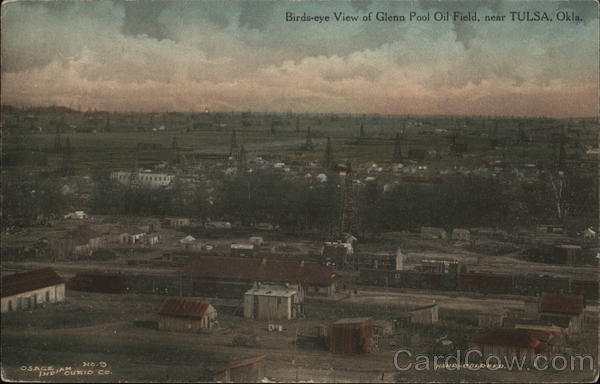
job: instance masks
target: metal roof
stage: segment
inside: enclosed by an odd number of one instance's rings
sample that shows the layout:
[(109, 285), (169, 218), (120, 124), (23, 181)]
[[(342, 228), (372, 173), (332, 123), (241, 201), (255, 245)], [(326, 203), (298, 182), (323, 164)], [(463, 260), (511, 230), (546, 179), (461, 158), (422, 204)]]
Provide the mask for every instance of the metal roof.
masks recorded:
[(163, 304), (158, 315), (166, 316), (192, 318), (200, 319), (210, 310), (214, 311), (214, 308), (210, 304), (202, 302), (182, 299), (167, 299)]
[(51, 268), (45, 268), (41, 269), (2, 277), (1, 282), (1, 297), (6, 297), (15, 295), (60, 284), (64, 284), (66, 282)]

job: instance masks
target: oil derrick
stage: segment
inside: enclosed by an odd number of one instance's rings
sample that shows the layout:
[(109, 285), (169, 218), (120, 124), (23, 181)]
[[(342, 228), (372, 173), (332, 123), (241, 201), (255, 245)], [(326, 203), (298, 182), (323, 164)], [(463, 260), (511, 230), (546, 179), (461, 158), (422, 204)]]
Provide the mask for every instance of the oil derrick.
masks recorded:
[(493, 149), (499, 145), (499, 142), (497, 138), (498, 125), (498, 121), (496, 120), (494, 120), (494, 124), (491, 132), (489, 136), (490, 136), (490, 147)]
[(236, 132), (235, 128), (232, 132), (230, 150), (230, 156), (233, 156), (238, 147), (237, 142)]
[(177, 137), (175, 136), (173, 136), (172, 141), (172, 149), (173, 151), (177, 151), (178, 149), (178, 144)]
[(400, 134), (396, 133), (395, 141), (394, 146), (394, 152), (392, 160), (394, 162), (401, 162), (402, 160), (401, 145)]
[(313, 149), (313, 145), (311, 133), (311, 126), (307, 127), (307, 132), (306, 141), (304, 147), (305, 150), (311, 150)]
[(245, 149), (243, 145), (241, 145), (238, 158), (238, 172), (243, 173), (245, 173), (247, 169), (246, 168), (246, 153)]
[(362, 123), (360, 126), (359, 136), (362, 140), (363, 139), (366, 137), (364, 129), (364, 125)]
[(339, 174), (344, 178), (343, 185), (341, 203), (340, 218), (338, 232), (339, 239), (342, 240), (345, 235), (356, 233), (354, 220), (353, 197), (353, 176), (351, 166), (349, 163), (347, 169)]
[(110, 115), (107, 113), (105, 124), (104, 130), (105, 132), (109, 132), (111, 131), (110, 122)]
[(64, 176), (71, 176), (75, 173), (74, 172), (72, 157), (72, 150), (69, 137), (67, 138), (65, 142), (65, 146), (63, 151), (62, 170)]
[(57, 126), (56, 131), (54, 145), (54, 152), (57, 153), (61, 153), (62, 151), (62, 145), (60, 133), (60, 128), (58, 127)]
[(559, 137), (558, 138), (559, 143), (558, 148), (558, 155), (557, 157), (555, 166), (557, 171), (563, 171), (564, 169), (565, 153), (565, 143), (567, 139), (567, 137), (565, 133), (565, 127), (564, 124), (561, 128), (561, 132)]
[(297, 117), (296, 120), (295, 125), (295, 129), (296, 133), (299, 133), (300, 131), (300, 124), (299, 117)]
[(277, 122), (273, 121), (271, 123), (270, 129), (270, 133), (273, 135), (277, 134), (276, 133), (276, 123)]
[(331, 141), (330, 137), (328, 137), (326, 146), (324, 162), (323, 164), (324, 168), (328, 170), (331, 168), (332, 164), (332, 150)]

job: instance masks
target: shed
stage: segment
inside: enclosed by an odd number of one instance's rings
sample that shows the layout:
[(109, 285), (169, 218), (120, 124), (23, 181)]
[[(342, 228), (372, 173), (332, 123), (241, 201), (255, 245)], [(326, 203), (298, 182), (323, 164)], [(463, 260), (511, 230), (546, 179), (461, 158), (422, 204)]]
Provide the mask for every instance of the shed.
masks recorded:
[(421, 238), (424, 239), (446, 239), (447, 237), (447, 233), (443, 228), (431, 227), (421, 227)]
[(341, 319), (332, 324), (329, 333), (329, 341), (330, 351), (335, 354), (354, 354), (371, 353), (373, 346), (373, 323), (371, 318), (367, 317), (361, 318), (347, 318)]
[(2, 277), (0, 286), (1, 290), (1, 313), (7, 312), (33, 309), (40, 305), (44, 305), (47, 303), (55, 303), (64, 301), (65, 297), (65, 281), (50, 267)]
[(452, 240), (466, 241), (470, 241), (470, 231), (466, 229), (456, 228), (452, 230)]
[(249, 290), (244, 295), (244, 318), (265, 319), (273, 320), (276, 319), (291, 319), (296, 318), (298, 313), (301, 309), (296, 286), (285, 285), (263, 284), (257, 283)]
[(436, 303), (431, 305), (415, 308), (409, 311), (408, 312), (411, 317), (410, 324), (433, 324), (439, 322), (439, 317), (438, 306)]
[(159, 330), (186, 332), (196, 332), (202, 329), (214, 328), (218, 327), (217, 313), (213, 306), (207, 303), (188, 299), (167, 299), (163, 304), (159, 313)]
[(582, 264), (584, 263), (584, 259), (581, 246), (573, 245), (559, 245), (554, 247), (554, 259), (558, 264), (575, 265)]
[(214, 380), (218, 382), (238, 382), (242, 383), (261, 382), (265, 376), (265, 355), (264, 355), (254, 357), (233, 361), (220, 370), (215, 377)]

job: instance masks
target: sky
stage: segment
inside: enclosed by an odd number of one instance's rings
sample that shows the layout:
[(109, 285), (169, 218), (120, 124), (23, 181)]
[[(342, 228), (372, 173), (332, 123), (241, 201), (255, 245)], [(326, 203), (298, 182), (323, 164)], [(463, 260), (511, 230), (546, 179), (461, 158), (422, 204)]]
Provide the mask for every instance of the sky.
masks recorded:
[[(595, 1), (554, 2), (550, 1), (479, 1), (475, 2), (341, 1), (98, 1), (15, 1), (2, 4), (1, 44), (1, 103), (22, 106), (62, 105), (74, 108), (142, 112), (181, 111), (242, 111), (381, 114), (541, 116), (560, 117), (594, 116), (598, 115), (599, 47), (598, 8)], [(505, 22), (433, 22), (286, 22), (286, 13), (332, 16), (334, 11), (362, 17), (373, 11), (395, 15), (407, 15), (412, 11), (422, 14), (450, 11), (476, 12), (481, 19), (486, 15), (508, 15)], [(557, 11), (580, 15), (582, 22), (511, 22), (509, 11), (537, 11), (555, 18)]]

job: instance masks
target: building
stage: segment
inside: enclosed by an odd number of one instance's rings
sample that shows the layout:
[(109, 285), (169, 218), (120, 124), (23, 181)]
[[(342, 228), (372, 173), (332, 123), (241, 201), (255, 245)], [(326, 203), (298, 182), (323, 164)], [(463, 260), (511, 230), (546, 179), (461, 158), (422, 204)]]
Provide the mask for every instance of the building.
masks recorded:
[(489, 312), (482, 312), (477, 314), (478, 327), (483, 328), (495, 328), (502, 327), (504, 320), (507, 316), (505, 312), (501, 311), (491, 311)]
[(452, 240), (463, 241), (470, 241), (470, 231), (466, 229), (455, 228), (452, 232)]
[(263, 237), (257, 236), (253, 236), (248, 239), (249, 244), (251, 244), (255, 246), (255, 247), (259, 247), (263, 245), (264, 241)]
[(341, 267), (350, 262), (350, 258), (353, 253), (353, 248), (351, 243), (333, 242), (325, 242), (321, 253), (322, 259), (324, 263), (330, 263), (330, 265)]
[(553, 261), (557, 264), (573, 265), (577, 265), (584, 264), (584, 258), (581, 246), (573, 245), (559, 245), (554, 247), (553, 257)]
[(80, 258), (90, 256), (95, 251), (106, 245), (106, 239), (85, 225), (79, 225), (78, 227), (66, 233), (62, 237), (51, 241), (51, 245), (58, 259), (69, 257)]
[(252, 244), (231, 244), (230, 248), (231, 254), (231, 256), (236, 257), (241, 257), (254, 256), (255, 254), (255, 246)]
[(127, 292), (125, 280), (122, 276), (105, 274), (83, 273), (78, 273), (67, 282), (68, 289), (80, 291), (115, 294), (121, 294)]
[(337, 276), (331, 270), (316, 262), (264, 258), (199, 256), (183, 270), (183, 275), (192, 280), (193, 294), (199, 296), (206, 296), (215, 295), (231, 297), (241, 297), (257, 282), (277, 284), (289, 284), (296, 285), (298, 290), (298, 297), (303, 300), (304, 295), (331, 296), (335, 293)]
[(302, 311), (301, 304), (296, 287), (285, 285), (273, 285), (256, 283), (254, 287), (247, 291), (244, 296), (244, 318), (276, 320), (287, 320), (296, 318)]
[(61, 302), (65, 300), (65, 281), (51, 268), (41, 269), (2, 277), (1, 282), (1, 313), (8, 312), (34, 309), (39, 306), (43, 306), (47, 304)]
[(88, 215), (83, 211), (75, 211), (64, 215), (64, 219), (70, 219), (83, 220), (88, 218)]
[(176, 176), (164, 173), (156, 173), (148, 171), (140, 172), (135, 172), (117, 171), (111, 173), (111, 180), (124, 185), (139, 186), (152, 189), (169, 187), (174, 181), (175, 177)]
[(158, 326), (160, 330), (183, 332), (197, 332), (202, 329), (218, 328), (217, 313), (213, 306), (207, 303), (186, 299), (167, 299), (163, 304), (159, 312), (159, 321)]
[(345, 318), (337, 321), (332, 324), (329, 331), (329, 347), (331, 352), (335, 354), (355, 354), (370, 353), (373, 348), (373, 322), (371, 318), (366, 317), (364, 318)]
[(422, 324), (424, 325), (437, 323), (439, 320), (439, 310), (437, 304), (429, 305), (412, 309), (407, 312), (410, 316), (410, 324)]
[(190, 226), (191, 222), (189, 218), (167, 218), (166, 220), (168, 225), (175, 228)]
[(265, 355), (233, 361), (220, 370), (214, 378), (214, 382), (224, 382), (228, 383), (232, 382), (247, 383), (251, 383), (262, 382), (265, 376)]
[(585, 303), (581, 295), (564, 294), (544, 293), (541, 298), (540, 307), (540, 319), (548, 321), (565, 329), (568, 337), (572, 336), (580, 331), (583, 326)]
[(424, 239), (444, 239), (444, 241), (447, 237), (447, 233), (443, 228), (431, 227), (421, 227), (421, 238)]
[(494, 356), (503, 359), (524, 358), (528, 362), (532, 362), (538, 354), (549, 355), (551, 351), (551, 347), (539, 339), (535, 333), (525, 329), (505, 328), (498, 328), (477, 336), (472, 340), (472, 346), (477, 349), (482, 353), (484, 359), (490, 356)]
[(453, 259), (422, 259), (421, 264), (418, 268), (421, 272), (438, 273), (457, 273), (459, 265), (458, 261)]

